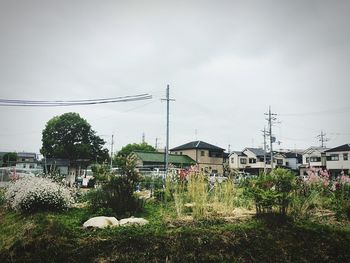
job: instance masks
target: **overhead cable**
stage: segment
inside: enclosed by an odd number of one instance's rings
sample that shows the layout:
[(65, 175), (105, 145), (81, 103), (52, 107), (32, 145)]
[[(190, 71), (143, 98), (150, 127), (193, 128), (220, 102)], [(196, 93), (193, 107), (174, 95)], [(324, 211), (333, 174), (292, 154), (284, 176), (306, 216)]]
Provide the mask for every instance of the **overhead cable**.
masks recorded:
[(141, 94), (137, 95), (120, 97), (109, 98), (97, 99), (73, 100), (58, 100), (54, 101), (40, 100), (18, 100), (0, 99), (0, 106), (20, 106), (41, 107), (45, 107), (68, 106), (76, 106), (85, 105), (104, 104), (109, 103), (126, 102), (144, 100), (151, 99), (153, 95), (145, 94)]

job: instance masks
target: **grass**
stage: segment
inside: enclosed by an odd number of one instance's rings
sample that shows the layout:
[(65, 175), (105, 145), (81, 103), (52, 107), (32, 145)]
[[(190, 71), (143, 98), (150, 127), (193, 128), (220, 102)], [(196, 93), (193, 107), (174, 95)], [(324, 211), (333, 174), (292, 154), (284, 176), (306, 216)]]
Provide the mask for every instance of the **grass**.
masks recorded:
[(112, 261), (121, 262), (184, 262), (310, 262), (314, 261), (323, 262), (345, 262), (350, 261), (350, 252), (348, 248), (350, 241), (350, 229), (349, 225), (339, 226), (324, 225), (309, 221), (294, 222), (290, 220), (279, 222), (273, 218), (267, 217), (258, 219), (253, 218), (242, 223), (229, 223), (219, 218), (201, 219), (187, 222), (177, 221), (176, 216), (167, 221), (166, 217), (169, 213), (168, 208), (156, 202), (148, 202), (143, 213), (138, 215), (150, 220), (150, 224), (143, 227), (123, 227), (98, 230), (90, 230), (82, 229), (82, 223), (91, 216), (87, 208), (77, 208), (71, 209), (64, 213), (39, 213), (29, 216), (23, 216), (0, 208), (0, 262), (108, 262)]

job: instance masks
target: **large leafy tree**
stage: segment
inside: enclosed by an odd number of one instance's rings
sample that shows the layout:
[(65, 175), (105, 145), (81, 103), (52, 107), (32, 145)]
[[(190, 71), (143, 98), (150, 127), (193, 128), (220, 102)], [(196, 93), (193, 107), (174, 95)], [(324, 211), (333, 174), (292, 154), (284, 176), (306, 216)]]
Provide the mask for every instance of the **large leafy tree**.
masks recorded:
[(122, 147), (120, 151), (119, 150), (117, 156), (122, 157), (126, 157), (132, 152), (136, 150), (142, 151), (155, 152), (156, 150), (154, 147), (146, 143), (142, 143), (136, 144), (138, 143), (134, 143), (130, 144), (125, 145), (127, 146)]
[(91, 162), (96, 160), (100, 162), (109, 159), (108, 149), (103, 148), (105, 141), (96, 135), (96, 131), (92, 130), (90, 124), (77, 113), (70, 112), (59, 116), (54, 117), (48, 121), (45, 128), (42, 133), (42, 145), (41, 152), (45, 157), (52, 158), (63, 158), (71, 160), (83, 159), (87, 159)]

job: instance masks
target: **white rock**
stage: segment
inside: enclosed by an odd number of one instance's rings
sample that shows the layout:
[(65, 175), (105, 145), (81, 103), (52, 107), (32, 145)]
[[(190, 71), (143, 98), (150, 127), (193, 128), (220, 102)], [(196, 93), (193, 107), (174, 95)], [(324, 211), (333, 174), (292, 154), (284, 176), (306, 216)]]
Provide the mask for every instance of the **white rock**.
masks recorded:
[(102, 228), (119, 226), (119, 222), (115, 217), (111, 217), (99, 216), (100, 217), (95, 217), (91, 218), (85, 222), (84, 221), (83, 227), (86, 228), (92, 227), (93, 228)]
[(149, 223), (149, 221), (143, 218), (137, 218), (131, 217), (129, 218), (122, 219), (119, 221), (119, 225), (121, 226), (124, 225), (122, 226), (134, 225), (138, 225), (140, 226), (145, 225)]

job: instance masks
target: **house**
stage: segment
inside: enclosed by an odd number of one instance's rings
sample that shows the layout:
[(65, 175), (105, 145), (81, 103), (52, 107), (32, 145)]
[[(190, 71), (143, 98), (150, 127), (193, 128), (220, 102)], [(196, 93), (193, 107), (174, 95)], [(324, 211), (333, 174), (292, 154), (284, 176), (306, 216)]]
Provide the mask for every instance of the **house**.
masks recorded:
[(239, 170), (237, 171), (243, 170), (246, 168), (247, 162), (247, 154), (246, 156), (243, 152), (237, 151), (232, 151), (229, 157), (229, 166), (231, 170)]
[[(263, 172), (266, 166), (266, 169), (270, 169), (272, 167), (268, 164), (270, 159), (270, 155), (262, 149), (260, 148), (245, 148), (242, 152), (238, 151), (234, 151), (231, 153), (229, 161), (230, 165), (230, 169), (232, 169), (238, 171), (243, 171), (258, 175), (259, 174)], [(264, 158), (266, 158), (266, 165), (264, 162)]]
[(301, 175), (305, 175), (308, 167), (312, 167), (316, 169), (317, 170), (321, 170), (325, 168), (326, 168), (326, 157), (324, 152), (329, 149), (322, 147), (310, 147), (302, 153), (302, 165), (299, 166), (300, 174)]
[(212, 173), (223, 174), (224, 150), (224, 149), (214, 145), (201, 141), (193, 141), (188, 143), (187, 143), (177, 147), (170, 149), (170, 153), (177, 155), (186, 155), (193, 159), (198, 166), (199, 170), (206, 173)]
[[(254, 174), (258, 175), (264, 171), (264, 167), (266, 167), (266, 169), (270, 169), (271, 165), (269, 164), (270, 156), (270, 155), (261, 148), (245, 148), (242, 152), (246, 155), (247, 163), (244, 171)], [(264, 162), (264, 158), (266, 158), (266, 165)]]
[(33, 169), (37, 168), (38, 164), (37, 155), (36, 153), (26, 152), (18, 152), (17, 155), (16, 168), (24, 168)]
[(332, 175), (332, 176), (336, 176), (340, 174), (343, 170), (345, 174), (349, 174), (350, 166), (350, 144), (345, 144), (340, 146), (339, 146), (325, 151), (326, 159), (326, 167)]
[(295, 171), (299, 170), (299, 167), (302, 163), (302, 154), (295, 152), (291, 151), (289, 152), (284, 153), (285, 161), (285, 166), (290, 169)]
[[(156, 168), (164, 168), (165, 166), (165, 153), (159, 152), (136, 151), (133, 151), (131, 154), (136, 157), (137, 168), (150, 168), (148, 169), (153, 170)], [(176, 168), (185, 168), (190, 167), (190, 166), (195, 164), (195, 161), (193, 159), (186, 155), (168, 154), (169, 159), (168, 160), (170, 165), (174, 166)]]

